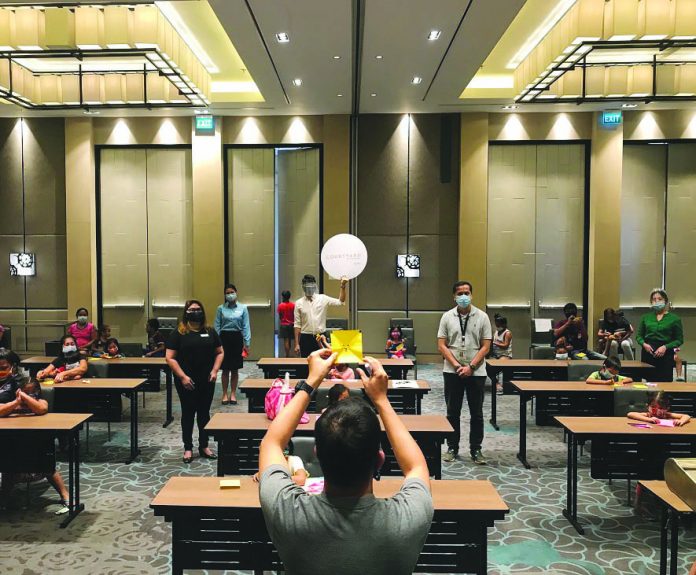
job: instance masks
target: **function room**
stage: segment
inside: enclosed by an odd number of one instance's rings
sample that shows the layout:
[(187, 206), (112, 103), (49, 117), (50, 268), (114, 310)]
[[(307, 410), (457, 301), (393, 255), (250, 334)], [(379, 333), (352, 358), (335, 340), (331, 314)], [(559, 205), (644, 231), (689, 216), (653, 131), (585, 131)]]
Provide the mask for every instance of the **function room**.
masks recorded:
[(147, 575), (215, 573), (361, 574), (466, 573), (501, 575), (696, 575), (696, 153), (696, 0), (48, 0), (0, 3), (0, 572), (4, 575)]

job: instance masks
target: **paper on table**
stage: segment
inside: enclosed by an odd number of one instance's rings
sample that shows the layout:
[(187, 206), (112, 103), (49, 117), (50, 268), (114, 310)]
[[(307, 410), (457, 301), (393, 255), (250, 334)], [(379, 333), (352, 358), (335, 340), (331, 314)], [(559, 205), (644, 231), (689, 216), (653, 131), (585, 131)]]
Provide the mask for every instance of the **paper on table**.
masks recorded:
[(648, 387), (647, 385), (639, 383), (635, 384), (634, 383), (632, 387), (635, 389), (647, 389)]
[(535, 330), (537, 332), (549, 332), (552, 328), (552, 323), (551, 319), (543, 318), (534, 318)]
[(669, 427), (674, 427), (674, 420), (670, 419), (659, 419), (657, 424), (658, 426)]
[(418, 384), (416, 380), (391, 380), (392, 386), (394, 388), (418, 388)]
[(363, 349), (362, 332), (359, 330), (339, 330), (331, 332), (331, 351), (339, 354), (334, 363), (347, 363), (352, 364), (363, 363)]
[(219, 483), (220, 489), (235, 489), (241, 487), (241, 483), (239, 479), (222, 479)]
[(308, 478), (305, 483), (303, 487), (305, 491), (311, 494), (322, 494), (324, 487), (324, 477), (317, 477), (315, 478)]

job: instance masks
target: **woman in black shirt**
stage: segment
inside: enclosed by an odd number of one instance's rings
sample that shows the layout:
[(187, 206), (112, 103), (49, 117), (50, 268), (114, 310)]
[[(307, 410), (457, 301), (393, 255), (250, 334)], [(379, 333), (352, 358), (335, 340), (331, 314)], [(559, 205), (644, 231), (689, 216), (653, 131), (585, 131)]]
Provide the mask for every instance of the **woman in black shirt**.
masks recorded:
[(53, 378), (55, 383), (61, 383), (64, 381), (79, 379), (86, 374), (88, 367), (87, 361), (85, 356), (79, 353), (76, 341), (72, 335), (66, 334), (61, 339), (61, 350), (57, 358), (50, 363), (45, 369), (38, 371), (37, 376), (38, 380)]
[(181, 404), (182, 414), (181, 418), (182, 436), (185, 451), (183, 458), (184, 463), (191, 463), (193, 456), (193, 424), (196, 417), (199, 430), (199, 455), (212, 460), (217, 458), (208, 447), (208, 434), (204, 429), (210, 419), (210, 409), (215, 389), (215, 383), (224, 355), (219, 337), (215, 331), (207, 325), (204, 307), (198, 300), (190, 300), (185, 303), (182, 319), (177, 329), (172, 333), (166, 346), (166, 360), (175, 377), (175, 385)]

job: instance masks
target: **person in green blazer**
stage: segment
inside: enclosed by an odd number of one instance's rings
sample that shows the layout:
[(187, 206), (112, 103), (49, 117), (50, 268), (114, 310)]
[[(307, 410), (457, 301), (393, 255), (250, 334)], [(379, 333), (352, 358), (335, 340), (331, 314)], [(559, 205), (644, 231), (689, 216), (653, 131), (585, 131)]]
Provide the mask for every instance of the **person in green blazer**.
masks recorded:
[(650, 299), (652, 311), (642, 316), (637, 333), (637, 341), (642, 347), (642, 361), (654, 366), (654, 372), (653, 381), (673, 381), (674, 355), (674, 349), (680, 347), (683, 343), (683, 329), (681, 319), (673, 312), (666, 292), (662, 289), (656, 288), (651, 292)]

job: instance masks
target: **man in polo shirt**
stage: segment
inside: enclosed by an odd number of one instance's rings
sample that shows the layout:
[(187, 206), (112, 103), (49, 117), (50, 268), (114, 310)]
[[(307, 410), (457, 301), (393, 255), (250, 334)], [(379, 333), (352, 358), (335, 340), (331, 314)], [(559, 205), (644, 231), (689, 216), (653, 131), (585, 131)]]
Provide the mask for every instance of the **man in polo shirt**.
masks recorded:
[(373, 477), (384, 462), (379, 419), (367, 402), (358, 397), (345, 399), (328, 408), (315, 424), (316, 452), (325, 480), (323, 494), (311, 495), (293, 482), (283, 452), (317, 388), (325, 378), (337, 356), (327, 349), (310, 354), (308, 381), (298, 383), (295, 395), (272, 422), (260, 446), (259, 458), (260, 480), (260, 500), (267, 528), (288, 575), (333, 574), (409, 575), (413, 572), (429, 531), (433, 513), (428, 466), (420, 449), (387, 399), (388, 378), (378, 360), (366, 358), (371, 371), (371, 377), (358, 370), (367, 395), (378, 412), (397, 461), (405, 478), (400, 490), (391, 498), (376, 498), (373, 494)]
[(485, 358), (489, 352), (492, 339), (492, 332), (489, 318), (484, 312), (471, 304), (473, 287), (467, 281), (457, 281), (453, 287), (453, 295), (457, 306), (443, 314), (438, 329), (438, 349), (444, 359), (443, 375), (447, 417), (454, 430), (447, 440), (448, 450), (443, 456), (443, 460), (449, 462), (454, 461), (458, 456), (460, 437), (460, 419), (464, 395), (466, 395), (470, 416), (470, 434), (469, 439), (471, 459), (475, 464), (487, 464), (481, 450), (484, 433), (483, 402), (486, 377)]
[(294, 312), (295, 353), (307, 358), (314, 351), (321, 347), (317, 339), (317, 335), (323, 335), (326, 329), (326, 317), (329, 306), (343, 306), (346, 298), (346, 286), (349, 280), (341, 278), (339, 297), (338, 299), (330, 297), (324, 294), (318, 294), (316, 278), (308, 274), (302, 278), (302, 287), (305, 295), (296, 301)]

